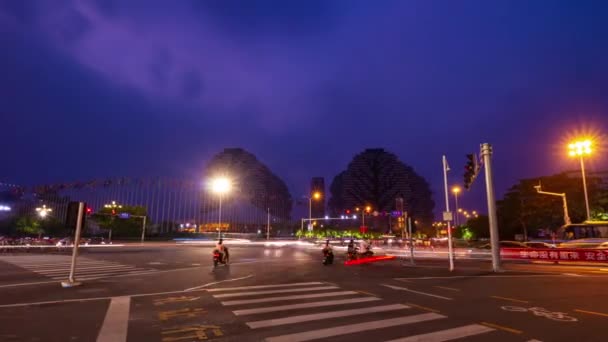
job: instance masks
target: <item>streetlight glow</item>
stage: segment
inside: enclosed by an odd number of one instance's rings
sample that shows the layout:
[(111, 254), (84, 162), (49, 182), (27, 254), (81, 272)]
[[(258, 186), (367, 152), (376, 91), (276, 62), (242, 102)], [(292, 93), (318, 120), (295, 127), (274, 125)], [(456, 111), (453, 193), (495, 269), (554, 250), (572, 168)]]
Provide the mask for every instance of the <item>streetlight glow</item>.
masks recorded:
[(452, 190), (453, 193), (455, 194), (459, 194), (461, 192), (461, 188), (457, 186), (454, 186)]
[(52, 208), (47, 208), (46, 205), (41, 206), (43, 207), (39, 207), (35, 209), (38, 213), (41, 218), (45, 218), (51, 211), (52, 213)]
[(321, 194), (320, 192), (316, 192), (313, 194), (313, 198), (316, 200), (320, 199), (321, 198)]
[(584, 156), (592, 154), (592, 141), (588, 139), (580, 140), (573, 142), (568, 145), (569, 153), (570, 157), (579, 157), (580, 161), (584, 193), (586, 210), (586, 219), (590, 221), (590, 209), (587, 188), (585, 171), (584, 160)]
[(577, 141), (569, 144), (568, 147), (569, 151), (569, 155), (573, 157), (576, 156), (590, 155), (592, 152), (592, 142), (589, 140), (584, 140), (580, 141)]
[(223, 194), (229, 192), (231, 189), (231, 184), (230, 180), (224, 177), (218, 177), (220, 178), (216, 178), (211, 181), (211, 190), (215, 193), (219, 194)]

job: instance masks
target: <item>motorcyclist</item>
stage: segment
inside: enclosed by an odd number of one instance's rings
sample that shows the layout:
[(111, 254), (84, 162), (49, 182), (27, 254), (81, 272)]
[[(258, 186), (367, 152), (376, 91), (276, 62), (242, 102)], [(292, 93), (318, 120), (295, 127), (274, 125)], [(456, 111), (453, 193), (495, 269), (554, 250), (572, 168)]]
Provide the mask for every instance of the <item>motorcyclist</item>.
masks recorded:
[(216, 249), (220, 254), (220, 261), (226, 263), (228, 262), (229, 258), (228, 250), (223, 243), (223, 239), (220, 238), (217, 244), (216, 245)]
[(322, 250), (322, 252), (325, 257), (324, 264), (331, 264), (333, 261), (333, 250), (329, 240), (328, 241), (327, 239), (326, 244)]
[(363, 238), (360, 242), (359, 252), (364, 255), (370, 254), (371, 250), (371, 247), (369, 243), (364, 239)]

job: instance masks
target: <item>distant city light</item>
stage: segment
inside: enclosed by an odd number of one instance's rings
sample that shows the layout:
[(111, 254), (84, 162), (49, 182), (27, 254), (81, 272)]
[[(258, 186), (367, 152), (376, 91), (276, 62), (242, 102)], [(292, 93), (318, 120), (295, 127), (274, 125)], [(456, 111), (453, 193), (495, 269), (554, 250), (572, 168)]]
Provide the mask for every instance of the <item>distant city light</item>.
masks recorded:
[(0, 211), (11, 211), (11, 207), (4, 205), (0, 205)]
[(329, 219), (329, 216), (326, 215), (325, 218), (326, 220)]
[(353, 219), (357, 219), (357, 215), (353, 215)]

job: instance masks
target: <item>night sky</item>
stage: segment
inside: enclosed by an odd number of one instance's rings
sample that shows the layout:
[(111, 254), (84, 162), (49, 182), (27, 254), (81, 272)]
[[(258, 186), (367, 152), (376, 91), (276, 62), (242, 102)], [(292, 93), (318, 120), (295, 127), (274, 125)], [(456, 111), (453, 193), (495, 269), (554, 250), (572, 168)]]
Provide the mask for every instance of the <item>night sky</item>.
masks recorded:
[[(307, 192), (311, 176), (325, 176), (327, 183), (366, 147), (385, 147), (431, 182), (438, 210), (443, 209), (441, 155), (446, 154), (452, 170), (450, 184), (461, 182), (466, 153), (477, 152), (481, 142), (494, 144), (496, 188), (499, 196), (519, 178), (550, 174), (579, 167), (566, 153), (566, 137), (583, 132), (603, 137), (608, 133), (608, 4), (604, 1), (315, 1), (138, 1), (0, 0), (0, 122), (1, 136), (0, 181), (27, 185), (77, 181), (106, 177), (201, 177), (206, 160), (226, 147), (242, 147), (253, 153), (286, 181), (295, 198)], [(470, 194), (463, 194), (462, 207), (485, 211), (482, 182), (478, 181)], [(606, 152), (598, 153), (587, 161), (590, 170), (608, 170)]]

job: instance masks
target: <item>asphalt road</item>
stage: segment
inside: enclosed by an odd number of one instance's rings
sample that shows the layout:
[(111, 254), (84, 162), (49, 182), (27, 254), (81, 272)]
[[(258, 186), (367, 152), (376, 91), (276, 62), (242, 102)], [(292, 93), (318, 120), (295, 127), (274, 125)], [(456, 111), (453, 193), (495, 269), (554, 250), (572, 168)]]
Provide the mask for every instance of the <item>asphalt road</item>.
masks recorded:
[(413, 266), (406, 259), (345, 267), (339, 254), (334, 265), (322, 266), (319, 250), (299, 248), (231, 247), (231, 266), (211, 267), (211, 246), (154, 246), (87, 249), (79, 259), (79, 279), (84, 279), (82, 287), (62, 288), (59, 281), (67, 277), (68, 254), (0, 255), (0, 341), (196, 341), (207, 340), (230, 341), (303, 341), (311, 340), (352, 341), (447, 341), (456, 339), (470, 341), (606, 341), (604, 326), (608, 323), (607, 272), (598, 267), (561, 266), (530, 264), (505, 264), (505, 271), (497, 274), (489, 272), (490, 264), (484, 261), (457, 261), (455, 271), (449, 272), (445, 260), (419, 261)]

